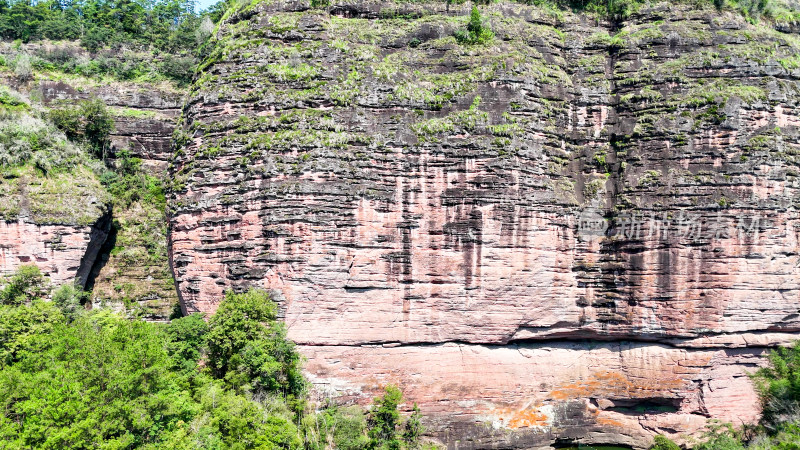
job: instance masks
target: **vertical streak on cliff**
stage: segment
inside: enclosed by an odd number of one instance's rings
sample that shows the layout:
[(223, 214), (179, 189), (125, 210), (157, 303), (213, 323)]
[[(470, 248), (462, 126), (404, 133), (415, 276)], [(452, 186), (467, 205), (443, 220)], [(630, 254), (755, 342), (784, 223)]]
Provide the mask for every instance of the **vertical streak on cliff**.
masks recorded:
[[(744, 375), (763, 349), (729, 348), (786, 341), (800, 325), (792, 292), (800, 291), (795, 238), (779, 237), (764, 241), (717, 240), (700, 253), (685, 241), (619, 236), (626, 212), (679, 211), (691, 207), (701, 215), (715, 210), (720, 188), (747, 213), (752, 196), (796, 195), (796, 183), (780, 181), (751, 190), (748, 180), (762, 167), (779, 167), (775, 157), (747, 165), (736, 151), (771, 127), (770, 106), (761, 98), (725, 107), (750, 115), (728, 157), (711, 144), (722, 120), (693, 76), (729, 89), (730, 65), (709, 68), (696, 63), (720, 40), (743, 54), (733, 30), (752, 32), (746, 22), (727, 24), (723, 33), (708, 25), (707, 12), (679, 8), (665, 20), (663, 10), (641, 13), (625, 23), (602, 23), (568, 12), (558, 19), (529, 4), (498, 2), (484, 7), (497, 38), (484, 46), (463, 46), (452, 38), (468, 15), (467, 7), (447, 16), (437, 3), (357, 3), (321, 9), (283, 1), (258, 3), (231, 17), (215, 61), (203, 73), (187, 115), (194, 140), (176, 166), (188, 188), (173, 198), (176, 271), (184, 298), (210, 313), (224, 287), (262, 286), (288, 298), (286, 314), (294, 338), (309, 358), (308, 370), (315, 380), (337, 386), (351, 399), (367, 402), (380, 383), (398, 382), (434, 421), (431, 432), (465, 447), (536, 447), (578, 435), (639, 446), (655, 431), (694, 433), (705, 425), (705, 415), (730, 420), (752, 421), (754, 392)], [(260, 216), (275, 234), (262, 243), (245, 232), (234, 247), (217, 232), (231, 212)], [(592, 208), (613, 225), (606, 235), (583, 239), (576, 228), (576, 216)], [(764, 75), (749, 65), (739, 75), (751, 85), (735, 87), (736, 93), (757, 91)], [(321, 219), (306, 228), (285, 226), (287, 215), (304, 219), (314, 214)], [(787, 87), (778, 103), (793, 108), (797, 91)], [(670, 48), (673, 34), (704, 42)], [(800, 132), (788, 128), (780, 133), (795, 150)], [(791, 228), (797, 217), (784, 213), (782, 222)], [(636, 414), (655, 405), (670, 409)], [(728, 393), (707, 380), (732, 386)], [(236, 221), (231, 229), (248, 230)], [(706, 268), (695, 259), (709, 258)]]

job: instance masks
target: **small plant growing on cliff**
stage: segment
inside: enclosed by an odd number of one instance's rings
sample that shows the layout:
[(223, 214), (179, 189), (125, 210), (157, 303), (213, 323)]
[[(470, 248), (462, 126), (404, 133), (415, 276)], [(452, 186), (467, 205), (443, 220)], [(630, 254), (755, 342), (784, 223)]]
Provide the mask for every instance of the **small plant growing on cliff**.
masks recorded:
[(459, 43), (467, 45), (481, 45), (490, 41), (494, 38), (494, 34), (488, 26), (484, 24), (484, 21), (477, 7), (473, 6), (467, 28), (456, 31), (455, 36), (456, 39)]
[(681, 450), (677, 444), (671, 440), (661, 435), (654, 436), (654, 444), (650, 448), (650, 450)]
[(396, 386), (390, 385), (385, 388), (385, 394), (381, 397), (375, 399), (367, 421), (369, 432), (370, 442), (368, 448), (373, 449), (400, 449), (400, 444), (397, 435), (397, 427), (400, 422), (400, 415), (398, 410), (398, 406), (403, 400), (402, 392)]
[(420, 447), (420, 440), (425, 430), (421, 422), (421, 412), (416, 403), (414, 403), (412, 415), (409, 417), (404, 426), (403, 436), (403, 441), (407, 444), (408, 448), (415, 449)]
[(24, 82), (31, 80), (33, 76), (33, 72), (31, 63), (30, 58), (27, 54), (21, 54), (17, 59), (15, 64), (14, 73), (18, 80)]

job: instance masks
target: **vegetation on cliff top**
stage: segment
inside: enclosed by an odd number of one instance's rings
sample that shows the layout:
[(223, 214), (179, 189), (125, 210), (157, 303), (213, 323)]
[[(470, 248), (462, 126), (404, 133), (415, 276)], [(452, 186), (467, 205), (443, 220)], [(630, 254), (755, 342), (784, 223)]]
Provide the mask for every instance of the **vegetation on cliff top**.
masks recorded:
[[(167, 262), (166, 215), (166, 200), (162, 180), (142, 165), (141, 159), (134, 157), (128, 148), (111, 149), (111, 135), (115, 126), (114, 110), (106, 106), (102, 100), (91, 96), (88, 100), (42, 102), (5, 87), (0, 87), (0, 163), (3, 177), (0, 181), (0, 217), (12, 220), (23, 218), (38, 224), (93, 225), (105, 213), (113, 211), (111, 236), (108, 241), (106, 271), (90, 281), (95, 303), (126, 310), (129, 315), (166, 318), (175, 301), (174, 282)], [(128, 116), (141, 111), (122, 111)]]
[(45, 111), (32, 105), (21, 94), (0, 86), (0, 173), (2, 177), (0, 184), (0, 218), (13, 219), (21, 216), (28, 217), (35, 223), (57, 223), (89, 225), (95, 222), (103, 212), (108, 202), (108, 197), (100, 183), (99, 174), (103, 169), (101, 163), (92, 157), (87, 146), (72, 141), (50, 121)]
[(119, 79), (149, 79), (163, 77), (183, 83), (190, 82), (199, 56), (202, 52), (203, 44), (214, 29), (214, 21), (220, 19), (222, 6), (200, 13), (195, 10), (195, 2), (186, 0), (160, 0), (149, 2), (130, 0), (117, 1), (87, 0), (73, 2), (14, 0), (0, 0), (0, 38), (27, 43), (43, 40), (62, 41), (76, 41), (92, 55), (89, 59), (76, 48), (61, 46), (38, 49), (31, 54), (17, 46), (18, 52), (8, 54), (6, 60), (15, 67), (29, 65), (35, 69), (71, 73), (87, 76), (110, 75)]

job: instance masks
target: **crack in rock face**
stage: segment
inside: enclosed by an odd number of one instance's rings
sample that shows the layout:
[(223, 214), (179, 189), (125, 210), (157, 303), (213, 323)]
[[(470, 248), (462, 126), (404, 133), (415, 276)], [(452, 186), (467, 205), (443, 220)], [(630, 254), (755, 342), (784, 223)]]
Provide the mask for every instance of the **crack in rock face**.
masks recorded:
[[(226, 289), (267, 288), (279, 303), (290, 333), (308, 359), (306, 370), (318, 393), (365, 404), (386, 384), (395, 383), (423, 409), (429, 432), (454, 448), (532, 448), (566, 442), (648, 446), (653, 434), (695, 435), (710, 417), (741, 424), (758, 420), (758, 400), (747, 376), (767, 347), (792, 341), (800, 327), (800, 262), (798, 248), (798, 73), (774, 62), (798, 54), (796, 44), (765, 24), (751, 25), (739, 17), (672, 5), (649, 8), (620, 23), (604, 23), (566, 12), (558, 20), (533, 6), (501, 2), (481, 10), (496, 38), (484, 45), (461, 46), (452, 36), (469, 19), (467, 6), (365, 2), (345, 8), (311, 9), (299, 2), (280, 1), (249, 6), (225, 19), (188, 100), (172, 169), (170, 237), (172, 263), (183, 309), (212, 314)], [(773, 62), (752, 62), (752, 45), (776, 49)]]

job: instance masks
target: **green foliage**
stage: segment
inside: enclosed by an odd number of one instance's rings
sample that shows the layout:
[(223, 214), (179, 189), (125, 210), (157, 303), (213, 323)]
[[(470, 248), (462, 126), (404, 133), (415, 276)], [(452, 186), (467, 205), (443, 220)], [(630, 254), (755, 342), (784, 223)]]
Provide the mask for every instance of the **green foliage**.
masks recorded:
[(187, 84), (191, 82), (194, 70), (198, 62), (197, 58), (190, 56), (167, 56), (161, 64), (161, 73), (172, 79), (184, 84)]
[(81, 309), (83, 304), (87, 303), (90, 299), (89, 293), (85, 291), (76, 283), (74, 284), (65, 284), (56, 289), (52, 294), (52, 298), (53, 304), (59, 308), (67, 317), (72, 317)]
[(398, 407), (403, 399), (401, 391), (396, 387), (390, 385), (385, 388), (384, 395), (375, 398), (371, 409), (367, 415), (358, 407), (340, 407), (330, 403), (319, 414), (305, 417), (302, 423), (305, 448), (309, 450), (320, 450), (332, 448), (344, 450), (381, 449), (381, 450), (435, 448), (432, 444), (423, 445), (422, 440), (423, 429), (420, 410), (415, 403), (411, 416), (403, 423)]
[(88, 0), (64, 3), (53, 0), (34, 2), (23, 0), (3, 0), (0, 4), (0, 37), (10, 40), (19, 39), (25, 42), (43, 39), (60, 40), (80, 40), (87, 49), (94, 51), (104, 46), (128, 44), (151, 45), (160, 50), (170, 52), (193, 49), (195, 42), (195, 31), (201, 23), (202, 15), (195, 13), (194, 2), (186, 0), (158, 0), (151, 2)]
[(198, 362), (203, 355), (203, 351), (206, 342), (206, 338), (209, 328), (202, 314), (197, 313), (187, 316), (172, 320), (166, 329), (166, 333), (169, 339), (168, 351), (174, 360), (174, 364), (177, 369), (189, 372), (196, 370)]
[(25, 305), (12, 306), (8, 305), (0, 306), (0, 375), (4, 367), (16, 361), (20, 353), (28, 349), (35, 348), (37, 337), (51, 332), (54, 326), (63, 322), (65, 316), (51, 303), (36, 299)]
[(695, 450), (744, 450), (745, 447), (741, 440), (741, 436), (735, 431), (731, 424), (722, 424), (713, 422), (707, 426), (708, 430), (703, 436), (704, 442), (694, 447)]
[(385, 394), (381, 397), (375, 399), (367, 421), (369, 430), (368, 434), (370, 439), (368, 448), (373, 449), (401, 449), (401, 444), (398, 438), (397, 428), (400, 423), (400, 415), (398, 410), (398, 406), (403, 400), (402, 393), (397, 387), (390, 385), (385, 388)]
[(467, 45), (482, 45), (487, 43), (494, 38), (494, 34), (489, 27), (485, 24), (483, 19), (477, 6), (473, 6), (471, 12), (469, 21), (466, 28), (456, 31), (455, 36), (456, 39), (459, 43)]
[(755, 22), (765, 15), (771, 15), (771, 6), (769, 0), (728, 0), (727, 2), (724, 0), (715, 0), (714, 5), (721, 9), (728, 4), (733, 10), (738, 12), (750, 21)]
[(45, 281), (39, 268), (34, 265), (22, 265), (10, 278), (0, 292), (0, 304), (5, 305), (20, 305), (41, 298), (46, 294), (45, 287)]
[(29, 106), (26, 101), (22, 98), (20, 94), (12, 90), (5, 86), (0, 86), (0, 112), (10, 112), (27, 110)]
[(114, 121), (104, 102), (97, 98), (89, 100), (85, 100), (75, 105), (51, 109), (48, 114), (51, 121), (73, 141), (83, 141), (90, 145), (95, 155), (104, 158), (109, 142), (109, 136), (114, 127)]
[(147, 204), (154, 204), (162, 210), (166, 207), (166, 199), (162, 180), (157, 177), (145, 172), (141, 167), (142, 159), (132, 157), (129, 150), (123, 149), (116, 153), (116, 170), (106, 170), (101, 177), (101, 181), (112, 196), (114, 206), (123, 208), (127, 208), (137, 201), (141, 201)]
[(770, 429), (778, 429), (784, 423), (800, 423), (800, 340), (791, 347), (773, 350), (769, 356), (769, 366), (761, 369), (755, 374), (754, 379), (760, 391), (762, 404), (762, 422)]
[(303, 423), (304, 434), (306, 437), (304, 447), (309, 450), (323, 450), (328, 448), (331, 442), (335, 448), (341, 450), (361, 450), (368, 447), (369, 439), (366, 435), (366, 422), (363, 410), (358, 407), (339, 407), (335, 405), (329, 405), (318, 414), (307, 416)]
[(650, 448), (650, 450), (680, 450), (680, 446), (675, 443), (669, 439), (661, 435), (654, 436), (654, 444)]
[[(54, 69), (86, 76), (109, 75), (122, 79), (135, 79), (152, 72), (183, 83), (190, 82), (198, 58), (202, 56), (213, 25), (210, 21), (218, 22), (229, 2), (222, 1), (210, 8), (208, 13), (197, 13), (193, 0), (155, 0), (151, 2), (90, 0), (75, 2), (12, 0), (0, 0), (0, 38), (27, 42), (45, 39), (79, 41), (84, 48), (93, 54), (88, 63), (61, 49), (56, 49), (52, 55), (39, 55), (35, 58), (25, 55), (15, 60), (15, 72), (18, 79), (25, 82), (33, 76), (32, 68)], [(146, 54), (148, 58), (133, 57), (130, 49)]]
[[(34, 113), (21, 112), (18, 108), (15, 112), (4, 117), (0, 115), (0, 165), (5, 170), (30, 164), (45, 174), (69, 171), (85, 162), (89, 159), (87, 154), (81, 147), (69, 142), (65, 135), (51, 123)], [(21, 100), (8, 100), (18, 106)]]
[[(525, 3), (532, 4), (555, 10), (560, 9), (571, 9), (575, 11), (583, 11), (616, 21), (620, 21), (628, 18), (647, 2), (643, 0), (521, 0)], [(769, 0), (683, 0), (679, 2), (693, 5), (698, 8), (715, 7), (720, 10), (725, 9), (730, 9), (740, 13), (749, 20), (754, 21), (763, 15), (771, 15), (771, 5)]]
[(420, 447), (420, 440), (425, 430), (421, 422), (421, 411), (415, 402), (411, 416), (407, 420), (404, 426), (402, 437), (403, 441), (407, 444), (408, 448), (415, 449)]
[[(242, 297), (246, 305), (242, 310), (229, 303), (241, 298), (231, 294), (223, 303), (226, 317), (214, 321), (216, 328), (207, 325), (201, 315), (193, 315), (173, 321), (168, 325), (126, 320), (107, 311), (76, 313), (70, 321), (56, 305), (73, 305), (77, 293), (69, 289), (59, 288), (53, 302), (34, 300), (25, 304), (0, 306), (0, 424), (0, 440), (12, 448), (149, 448), (216, 449), (269, 448), (302, 449), (301, 435), (294, 422), (297, 415), (281, 395), (258, 395), (245, 389), (231, 389), (225, 381), (213, 378), (213, 371), (203, 371), (200, 362), (206, 352), (208, 339), (229, 340), (244, 348), (265, 334), (254, 323), (236, 322), (241, 325), (230, 328), (230, 339), (221, 333), (220, 323), (228, 324), (235, 311), (257, 313), (257, 320), (274, 321), (274, 306), (262, 308), (246, 300), (266, 299), (265, 295), (253, 291)], [(19, 277), (12, 277), (16, 286), (29, 286), (35, 277), (26, 269)], [(254, 332), (242, 334), (245, 328)]]
[(277, 307), (266, 292), (255, 290), (250, 290), (244, 293), (236, 294), (230, 291), (226, 293), (225, 299), (209, 322), (208, 343), (208, 363), (214, 376), (229, 382), (231, 386), (238, 388), (246, 386), (256, 392), (279, 393), (291, 401), (302, 397), (306, 387), (301, 371), (301, 359), (290, 340), (286, 339), (285, 324), (277, 320)]
[(388, 448), (419, 448), (422, 429), (419, 407), (402, 428), (398, 405), (403, 395), (392, 385), (376, 401), (369, 415), (369, 428), (363, 410), (358, 407), (341, 408), (330, 405), (318, 414), (307, 414), (302, 407), (305, 383), (299, 373), (299, 357), (276, 320), (277, 308), (265, 292), (254, 290), (241, 294), (229, 293), (207, 324), (202, 315), (194, 314), (163, 324), (127, 320), (107, 310), (85, 311), (78, 307), (86, 294), (71, 284), (54, 290), (52, 303), (38, 298), (44, 295), (40, 273), (25, 267), (5, 283), (27, 301), (0, 306), (0, 440), (9, 448), (99, 448), (238, 449), (251, 448), (301, 450)]
[(21, 54), (16, 58), (14, 69), (14, 73), (18, 80), (24, 82), (29, 81), (33, 75), (33, 71), (31, 65), (30, 57), (26, 54)]

